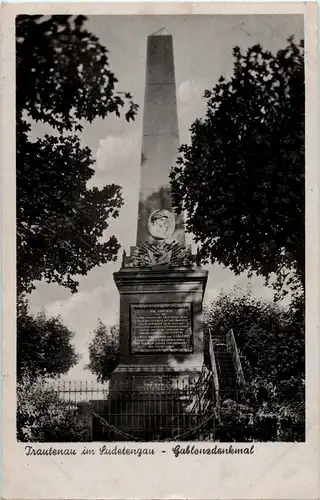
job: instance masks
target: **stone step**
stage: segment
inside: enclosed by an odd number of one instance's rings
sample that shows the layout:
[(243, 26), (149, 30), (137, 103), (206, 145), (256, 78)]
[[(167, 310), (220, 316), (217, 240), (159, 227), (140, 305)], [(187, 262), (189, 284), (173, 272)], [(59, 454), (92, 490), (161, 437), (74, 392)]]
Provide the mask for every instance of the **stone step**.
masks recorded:
[(233, 366), (233, 362), (232, 359), (225, 357), (227, 358), (223, 358), (219, 357), (218, 363), (225, 365), (226, 365), (230, 364), (229, 365)]
[(211, 331), (211, 337), (214, 342), (217, 341), (225, 341), (226, 336), (225, 334), (218, 332), (220, 333), (212, 333)]
[(227, 349), (227, 344), (216, 344), (214, 347), (214, 351), (216, 360), (220, 390), (220, 396), (222, 400), (231, 399), (237, 399), (237, 386), (235, 370), (233, 360), (231, 353)]

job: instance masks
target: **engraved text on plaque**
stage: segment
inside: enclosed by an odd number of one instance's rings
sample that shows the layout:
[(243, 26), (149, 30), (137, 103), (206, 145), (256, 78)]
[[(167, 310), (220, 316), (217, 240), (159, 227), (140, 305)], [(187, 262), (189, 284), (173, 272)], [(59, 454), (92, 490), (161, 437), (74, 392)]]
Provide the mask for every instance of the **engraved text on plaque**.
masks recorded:
[(189, 304), (141, 304), (137, 305), (131, 305), (131, 353), (188, 353), (193, 351), (192, 327), (191, 322), (191, 313)]

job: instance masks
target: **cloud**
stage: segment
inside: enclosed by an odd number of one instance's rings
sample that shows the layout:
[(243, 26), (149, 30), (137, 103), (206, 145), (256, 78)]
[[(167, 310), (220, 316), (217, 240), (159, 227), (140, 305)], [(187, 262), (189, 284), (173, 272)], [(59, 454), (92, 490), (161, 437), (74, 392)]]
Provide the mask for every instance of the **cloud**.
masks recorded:
[(84, 366), (89, 362), (89, 355), (88, 346), (93, 337), (94, 330), (100, 320), (105, 324), (110, 326), (119, 322), (119, 295), (113, 280), (112, 273), (120, 268), (116, 265), (107, 265), (100, 269), (102, 285), (99, 284), (95, 289), (85, 291), (86, 285), (84, 282), (81, 290), (76, 294), (70, 296), (63, 300), (56, 300), (47, 304), (44, 308), (45, 313), (49, 316), (55, 316), (59, 315), (66, 326), (76, 334), (73, 340), (76, 351), (83, 356), (77, 366), (70, 370), (67, 376), (70, 379), (95, 379), (89, 371), (84, 371)]
[(191, 80), (185, 80), (179, 85), (178, 92), (178, 99), (180, 104), (185, 105), (190, 105), (190, 104), (194, 105), (195, 101), (202, 99), (206, 86), (204, 82)]
[(116, 175), (119, 174), (119, 168), (123, 171), (127, 169), (128, 163), (140, 160), (141, 142), (140, 138), (138, 134), (128, 134), (116, 135), (108, 134), (105, 138), (100, 140), (98, 149), (96, 153), (96, 171), (105, 173), (110, 172)]
[(180, 141), (181, 144), (189, 143), (190, 139), (190, 128), (195, 119), (199, 118), (204, 116), (206, 111), (206, 101), (203, 97), (204, 91), (208, 86), (208, 82), (191, 80), (184, 80), (179, 86), (177, 90), (179, 123)]
[(105, 235), (107, 239), (112, 233), (116, 235), (122, 247), (127, 248), (135, 242), (136, 234), (139, 188), (140, 159), (141, 155), (141, 137), (136, 133), (131, 135), (109, 135), (100, 141), (96, 156), (95, 174), (88, 184), (89, 187), (95, 186), (100, 187), (113, 183), (121, 186), (124, 203), (122, 207), (118, 218), (110, 220), (110, 225)]
[(104, 323), (111, 325), (117, 321), (118, 315), (119, 296), (116, 287), (113, 282), (112, 271), (116, 271), (112, 265), (113, 269), (103, 273), (104, 280), (105, 284), (97, 286), (93, 291), (80, 291), (64, 300), (57, 300), (46, 305), (45, 312), (50, 316), (60, 315), (67, 327), (82, 334), (87, 334), (95, 328), (99, 319)]
[(231, 292), (234, 287), (240, 287), (244, 293), (249, 290), (253, 297), (272, 301), (274, 297), (274, 292), (272, 288), (265, 286), (265, 282), (263, 277), (254, 275), (251, 279), (248, 278), (247, 273), (242, 273), (237, 276), (229, 269), (217, 264), (210, 266), (206, 266), (209, 272), (207, 285), (204, 299), (204, 303), (207, 304), (216, 299), (221, 292), (226, 293)]
[[(83, 372), (84, 366), (88, 361), (88, 344), (92, 338), (92, 333), (99, 319), (108, 326), (118, 322), (119, 296), (112, 274), (120, 268), (121, 252), (119, 252), (119, 258), (117, 262), (108, 264), (95, 268), (83, 277), (79, 277), (80, 286), (78, 294), (66, 296), (65, 290), (55, 286), (42, 283), (32, 295), (32, 312), (37, 312), (43, 308), (48, 316), (55, 316), (60, 315), (65, 325), (75, 332), (74, 342), (76, 349), (83, 357), (79, 364), (68, 373), (68, 378), (78, 378), (89, 379), (91, 373), (87, 371)], [(135, 244), (138, 206), (141, 142), (137, 133), (130, 135), (107, 135), (100, 143), (96, 153), (95, 174), (88, 184), (88, 188), (94, 186), (101, 187), (113, 183), (121, 185), (124, 202), (118, 218), (110, 220), (110, 225), (105, 235), (106, 240), (112, 234), (116, 235), (122, 247), (128, 250), (129, 246)]]

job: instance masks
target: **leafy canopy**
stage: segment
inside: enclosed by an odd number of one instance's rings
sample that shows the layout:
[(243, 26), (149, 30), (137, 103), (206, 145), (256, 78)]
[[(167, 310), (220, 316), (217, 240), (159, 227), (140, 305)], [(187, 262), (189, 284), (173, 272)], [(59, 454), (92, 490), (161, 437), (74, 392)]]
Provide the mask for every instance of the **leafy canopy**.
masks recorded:
[(301, 286), (304, 282), (304, 54), (302, 42), (298, 45), (290, 38), (288, 46), (274, 55), (259, 45), (249, 48), (246, 54), (242, 54), (238, 47), (234, 48), (234, 74), (227, 82), (222, 76), (212, 90), (206, 90), (204, 96), (207, 100), (207, 109), (205, 117), (196, 120), (191, 127), (191, 144), (181, 146), (178, 160), (171, 173), (171, 186), (174, 205), (180, 210), (186, 210), (186, 228), (195, 235), (195, 240), (199, 245), (199, 260), (203, 262), (217, 262), (230, 268), (237, 274), (245, 271), (257, 273), (268, 280), (273, 272), (277, 275), (276, 290), (281, 291), (285, 282), (293, 289)]
[[(229, 294), (221, 293), (219, 297), (205, 309), (205, 322), (214, 339), (215, 332), (226, 333), (233, 328), (247, 385), (247, 392), (248, 402), (254, 411), (253, 415), (256, 423), (270, 419), (273, 420), (290, 418), (293, 427), (286, 430), (286, 440), (304, 440), (304, 420), (305, 342), (304, 305), (302, 300), (296, 301), (287, 309), (273, 303), (254, 298), (248, 293), (240, 293), (234, 290)], [(251, 430), (256, 439), (271, 440), (263, 434), (263, 424), (261, 429), (256, 428)]]
[(116, 92), (117, 79), (109, 66), (107, 49), (99, 43), (98, 38), (84, 28), (85, 16), (76, 16), (56, 15), (48, 18), (40, 15), (31, 16), (21, 15), (16, 20), (17, 108), (18, 117), (25, 111), (33, 120), (40, 120), (50, 125), (61, 133), (65, 131), (82, 131), (81, 119), (91, 122), (97, 117), (105, 118), (110, 113), (115, 113), (120, 117), (120, 110), (127, 102), (129, 106), (125, 116), (127, 120), (133, 119), (137, 110), (137, 105), (133, 103), (130, 93)]
[[(117, 79), (109, 66), (107, 49), (101, 45), (96, 37), (84, 28), (85, 16), (23, 16), (16, 18), (16, 56), (17, 169), (17, 258), (18, 292), (30, 292), (34, 287), (34, 281), (44, 279), (48, 282), (55, 282), (76, 292), (78, 283), (73, 277), (77, 275), (85, 275), (92, 267), (116, 259), (119, 245), (114, 236), (103, 242), (102, 237), (109, 224), (110, 217), (117, 217), (123, 202), (120, 186), (114, 185), (89, 189), (86, 184), (94, 174), (93, 159), (90, 150), (82, 145), (76, 133), (82, 130), (84, 121), (92, 122), (96, 117), (105, 118), (112, 112), (119, 116), (122, 108), (127, 107), (125, 117), (129, 121), (135, 117), (138, 107), (132, 100), (131, 94), (116, 91)], [(37, 121), (50, 126), (55, 132), (33, 142), (28, 138), (32, 123)]]
[(211, 332), (226, 333), (232, 328), (236, 337), (236, 341), (242, 356), (243, 367), (246, 372), (246, 378), (259, 377), (280, 383), (293, 377), (300, 379), (304, 377), (304, 316), (303, 301), (299, 302), (287, 309), (275, 303), (252, 297), (250, 293), (239, 293), (236, 289), (229, 293), (221, 293), (216, 300), (205, 309), (205, 322)]
[(119, 331), (118, 326), (113, 326), (110, 328), (106, 327), (100, 320), (99, 323), (94, 331), (94, 336), (89, 345), (89, 362), (86, 368), (96, 375), (98, 380), (103, 382), (109, 380), (113, 371), (118, 366), (120, 354), (119, 347)]
[(30, 380), (33, 381), (42, 376), (53, 378), (65, 374), (78, 362), (79, 358), (72, 343), (74, 333), (64, 325), (59, 317), (55, 317), (47, 318), (44, 313), (34, 316), (29, 312), (27, 301), (20, 296), (18, 303), (17, 314), (17, 377), (19, 381), (26, 377)]

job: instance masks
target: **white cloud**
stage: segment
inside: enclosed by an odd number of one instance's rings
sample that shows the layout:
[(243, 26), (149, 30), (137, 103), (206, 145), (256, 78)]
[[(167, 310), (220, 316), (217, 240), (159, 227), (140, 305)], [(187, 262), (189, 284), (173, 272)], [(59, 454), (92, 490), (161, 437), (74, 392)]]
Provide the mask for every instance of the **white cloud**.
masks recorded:
[(179, 86), (177, 90), (179, 123), (180, 144), (189, 143), (190, 137), (190, 128), (195, 119), (199, 118), (204, 116), (206, 111), (206, 101), (203, 97), (204, 91), (208, 86), (208, 82), (191, 80), (184, 80)]
[(98, 286), (92, 290), (86, 290), (85, 278), (80, 290), (77, 294), (71, 295), (67, 298), (63, 300), (56, 300), (47, 304), (44, 308), (45, 313), (49, 316), (55, 316), (60, 315), (64, 324), (76, 334), (73, 340), (76, 351), (83, 356), (77, 366), (70, 370), (67, 377), (71, 379), (76, 378), (89, 379), (93, 378), (88, 370), (84, 372), (84, 366), (89, 362), (89, 355), (88, 346), (93, 336), (93, 332), (97, 324), (99, 319), (105, 324), (110, 326), (114, 324), (118, 323), (119, 305), (119, 295), (116, 287), (113, 281), (112, 273), (120, 268), (118, 265), (107, 264), (99, 269), (103, 284)]
[(96, 153), (96, 157), (95, 174), (89, 183), (89, 187), (95, 186), (100, 187), (113, 183), (121, 186), (124, 203), (120, 210), (119, 218), (110, 220), (110, 226), (105, 235), (106, 239), (112, 234), (116, 235), (122, 247), (127, 248), (135, 243), (137, 219), (139, 188), (139, 181), (141, 146), (141, 137), (137, 134), (130, 135), (109, 135), (100, 141), (99, 147)]
[(178, 91), (178, 99), (180, 104), (184, 105), (188, 105), (192, 104), (194, 107), (194, 102), (202, 99), (206, 86), (204, 82), (198, 81), (188, 80), (184, 80), (180, 85)]
[[(140, 168), (141, 137), (137, 134), (130, 134), (116, 135), (108, 134), (105, 138), (100, 140), (98, 149), (96, 153), (96, 162), (95, 171), (100, 175), (107, 176), (111, 174), (117, 178), (122, 178), (124, 173), (133, 170), (127, 166), (131, 164), (136, 164), (136, 166)], [(138, 173), (134, 168), (134, 174)]]
[[(84, 277), (79, 278), (80, 286), (77, 294), (67, 296), (60, 290), (53, 290), (54, 286), (45, 284), (33, 293), (32, 301), (33, 303), (32, 312), (40, 311), (43, 307), (47, 315), (52, 316), (60, 315), (65, 325), (75, 332), (74, 343), (77, 351), (84, 356), (80, 363), (68, 373), (68, 378), (76, 378), (89, 379), (91, 373), (87, 371), (83, 372), (84, 366), (88, 361), (88, 344), (92, 337), (92, 333), (99, 319), (108, 326), (118, 322), (119, 296), (117, 289), (114, 283), (112, 273), (120, 269), (121, 252), (119, 252), (119, 260), (115, 263), (110, 263), (92, 270)], [(96, 155), (95, 174), (89, 183), (89, 187), (95, 186), (100, 187), (112, 183), (119, 184), (122, 188), (124, 202), (118, 218), (110, 220), (110, 225), (105, 235), (106, 239), (112, 234), (116, 235), (122, 247), (126, 249), (135, 243), (138, 205), (141, 143), (137, 135), (108, 135), (105, 139), (101, 140)], [(50, 296), (51, 300), (44, 298)]]

